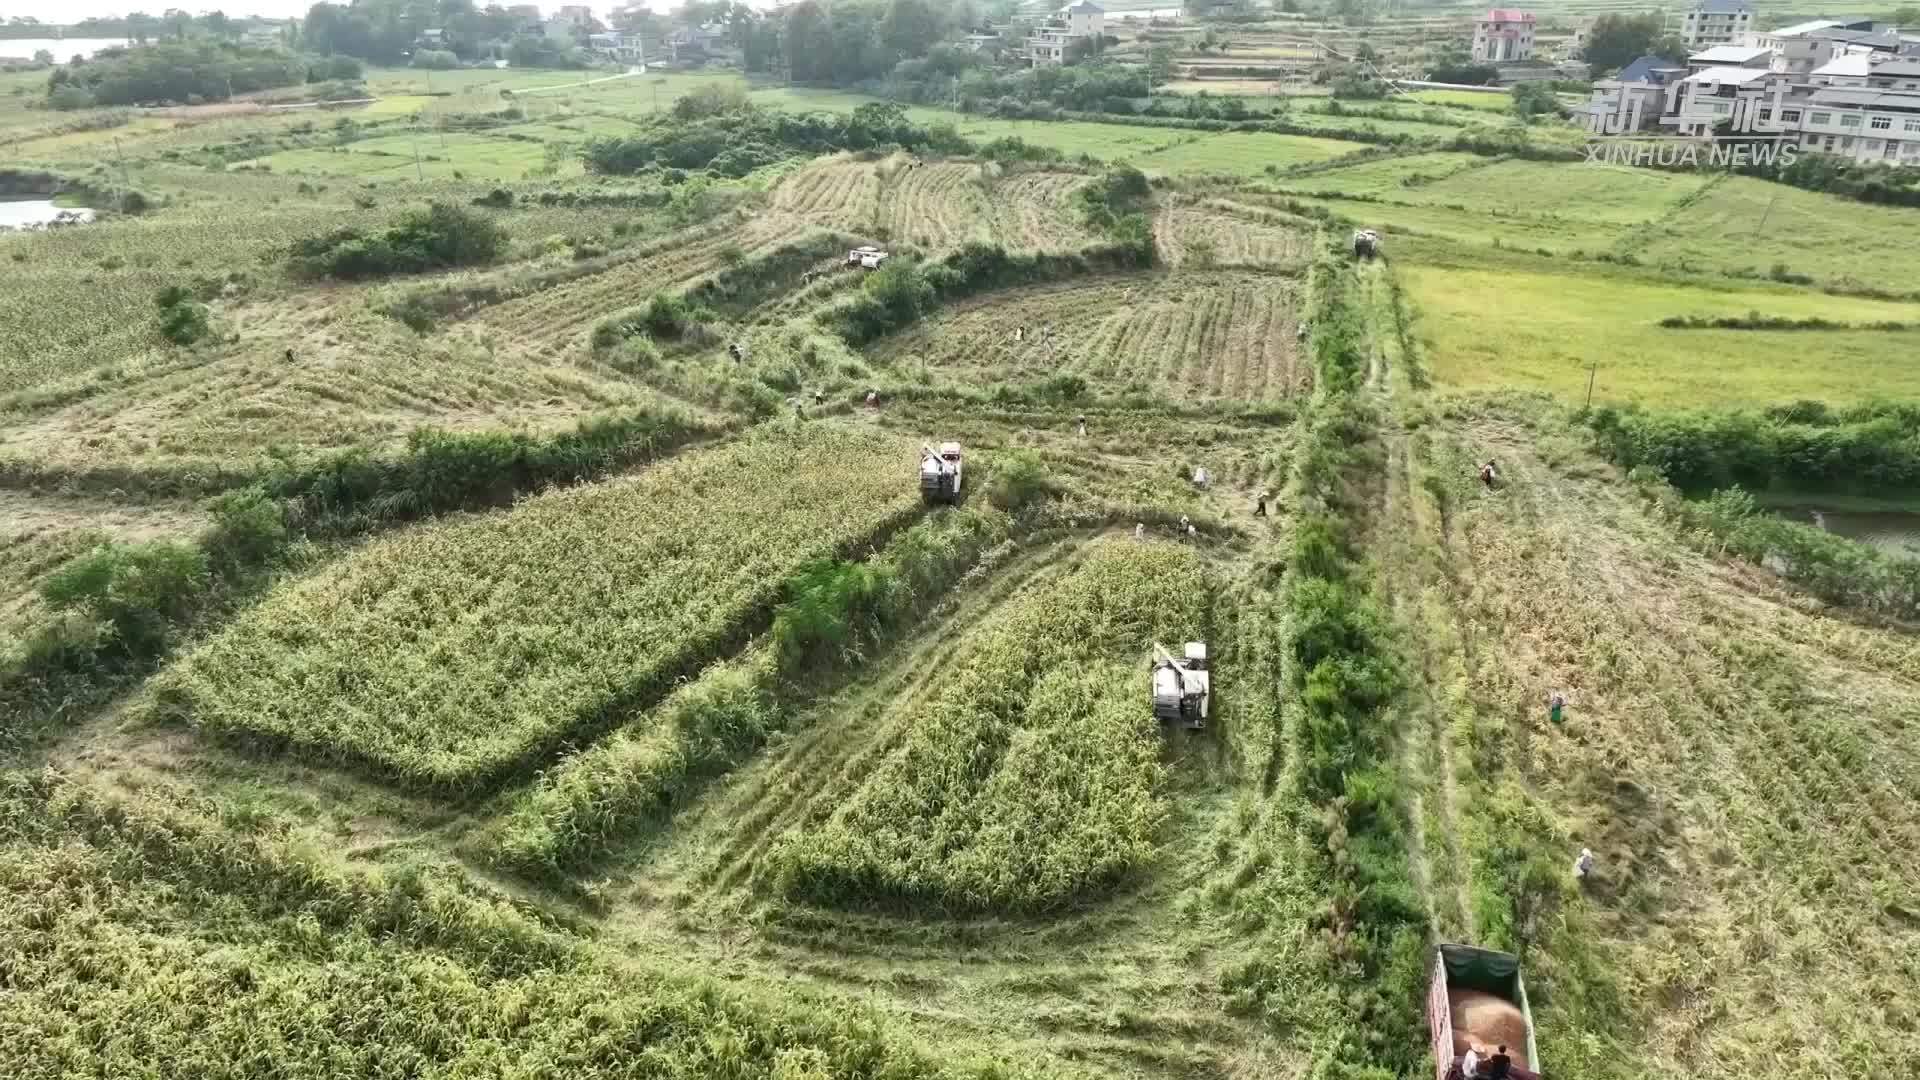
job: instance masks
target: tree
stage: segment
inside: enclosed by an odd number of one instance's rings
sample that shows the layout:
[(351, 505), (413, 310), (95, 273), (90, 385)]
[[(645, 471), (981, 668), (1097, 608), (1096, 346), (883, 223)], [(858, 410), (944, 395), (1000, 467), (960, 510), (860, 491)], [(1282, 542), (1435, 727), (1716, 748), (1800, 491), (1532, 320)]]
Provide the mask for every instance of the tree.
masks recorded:
[(1542, 115), (1558, 116), (1563, 115), (1562, 107), (1550, 84), (1543, 82), (1523, 82), (1514, 84), (1511, 90), (1512, 109), (1523, 122)]
[(1655, 41), (1662, 36), (1663, 24), (1660, 16), (1604, 15), (1597, 19), (1590, 30), (1584, 56), (1595, 74), (1617, 70), (1650, 51)]
[(225, 39), (232, 36), (232, 29), (231, 22), (222, 11), (216, 10), (202, 15), (198, 21), (201, 27), (210, 35), (218, 39)]
[(1920, 6), (1905, 6), (1896, 10), (1892, 16), (1892, 22), (1903, 28), (1912, 28), (1920, 26)]
[(945, 28), (940, 14), (924, 0), (891, 0), (881, 21), (880, 32), (882, 41), (900, 57), (911, 57), (924, 55), (932, 44), (939, 40)]
[(188, 28), (193, 24), (194, 20), (192, 15), (182, 9), (171, 8), (166, 10), (162, 18), (170, 35), (176, 40), (185, 40)]
[(52, 66), (55, 62), (53, 53), (45, 49), (40, 49), (35, 52), (33, 57), (34, 64)]

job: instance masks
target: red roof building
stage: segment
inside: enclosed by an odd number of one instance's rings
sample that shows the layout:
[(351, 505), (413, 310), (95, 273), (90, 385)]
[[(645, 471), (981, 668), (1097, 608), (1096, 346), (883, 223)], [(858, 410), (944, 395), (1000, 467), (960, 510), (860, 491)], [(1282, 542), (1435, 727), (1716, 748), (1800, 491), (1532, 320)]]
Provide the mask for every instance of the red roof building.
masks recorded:
[(1516, 9), (1492, 9), (1477, 22), (1472, 47), (1472, 56), (1475, 62), (1492, 64), (1531, 60), (1535, 25), (1535, 17), (1532, 13)]

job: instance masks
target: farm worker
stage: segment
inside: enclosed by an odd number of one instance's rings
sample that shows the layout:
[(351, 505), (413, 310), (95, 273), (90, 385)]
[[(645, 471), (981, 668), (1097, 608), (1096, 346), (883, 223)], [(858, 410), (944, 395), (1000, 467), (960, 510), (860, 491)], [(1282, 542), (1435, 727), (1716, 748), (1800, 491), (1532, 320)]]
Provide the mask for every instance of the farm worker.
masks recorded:
[(1500, 1045), (1493, 1056), (1488, 1061), (1483, 1075), (1488, 1080), (1507, 1080), (1511, 1067), (1511, 1060), (1505, 1045)]
[(1590, 849), (1583, 847), (1574, 864), (1574, 875), (1576, 879), (1584, 881), (1592, 875), (1596, 861)]
[(741, 343), (737, 341), (729, 344), (729, 351), (732, 358), (736, 363), (740, 362), (744, 359), (745, 351)]
[(1086, 418), (1084, 414), (1077, 415), (1077, 432), (1080, 437), (1085, 437), (1087, 433)]
[(1015, 343), (1024, 342), (1024, 326), (1016, 326), (1015, 331)]
[(1310, 322), (1303, 321), (1298, 326), (1296, 332), (1296, 341), (1304, 341), (1307, 337), (1309, 332)]
[(1193, 476), (1193, 482), (1197, 487), (1206, 488), (1209, 482), (1209, 478), (1208, 473), (1204, 466), (1196, 466)]
[(814, 394), (814, 401), (816, 405), (824, 405), (826, 400), (824, 393), (816, 390)]
[(288, 363), (292, 363), (295, 359), (294, 354), (294, 350), (289, 346), (285, 351), (285, 359)]
[(1134, 531), (1134, 539), (1139, 540), (1144, 540), (1144, 524), (1137, 522)]
[(1561, 722), (1563, 712), (1566, 702), (1565, 696), (1556, 690), (1549, 698), (1549, 714), (1551, 722), (1557, 725)]
[(1494, 460), (1490, 459), (1479, 470), (1480, 479), (1487, 490), (1492, 491), (1498, 478), (1498, 476)]
[(870, 389), (865, 396), (865, 404), (870, 408), (876, 408), (878, 404), (878, 395), (876, 389)]
[(1470, 1078), (1475, 1076), (1484, 1060), (1477, 1045), (1470, 1043), (1467, 1050), (1462, 1059), (1460, 1068), (1462, 1077)]
[(1267, 505), (1269, 497), (1267, 491), (1263, 491), (1258, 494), (1256, 502), (1256, 507), (1254, 512), (1255, 516), (1264, 517), (1268, 517)]

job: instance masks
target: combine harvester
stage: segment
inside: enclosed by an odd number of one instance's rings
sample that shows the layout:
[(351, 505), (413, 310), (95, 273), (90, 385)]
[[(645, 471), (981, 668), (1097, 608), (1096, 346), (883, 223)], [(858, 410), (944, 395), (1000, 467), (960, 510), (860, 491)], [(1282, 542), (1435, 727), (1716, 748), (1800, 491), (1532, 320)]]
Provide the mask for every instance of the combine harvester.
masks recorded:
[(946, 442), (941, 444), (937, 454), (931, 447), (923, 447), (920, 465), (920, 489), (924, 500), (930, 503), (957, 503), (960, 497), (962, 486), (962, 451), (958, 442)]
[(847, 265), (851, 267), (859, 267), (870, 270), (878, 269), (889, 257), (889, 253), (871, 246), (863, 246), (848, 250), (847, 259)]
[(1151, 702), (1153, 715), (1160, 722), (1183, 721), (1190, 730), (1204, 729), (1210, 706), (1210, 676), (1206, 644), (1202, 642), (1186, 642), (1183, 659), (1177, 660), (1162, 646), (1155, 642), (1153, 649)]
[(1512, 1064), (1506, 1075), (1513, 1080), (1536, 1080), (1540, 1077), (1533, 1022), (1518, 958), (1510, 954), (1461, 944), (1441, 944), (1437, 950), (1426, 1007), (1435, 1067), (1435, 1080), (1473, 1080), (1462, 1072), (1462, 1060), (1470, 1046), (1477, 1050), (1483, 1065), (1503, 1045)]

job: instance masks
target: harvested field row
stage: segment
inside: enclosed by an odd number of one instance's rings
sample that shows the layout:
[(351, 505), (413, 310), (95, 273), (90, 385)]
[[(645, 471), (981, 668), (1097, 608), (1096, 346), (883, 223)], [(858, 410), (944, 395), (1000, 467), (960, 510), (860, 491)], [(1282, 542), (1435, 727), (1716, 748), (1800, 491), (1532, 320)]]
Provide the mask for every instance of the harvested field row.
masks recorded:
[(882, 235), (887, 241), (939, 253), (972, 240), (996, 242), (1015, 250), (1063, 250), (1078, 247), (1092, 239), (1075, 218), (1070, 193), (1087, 179), (1079, 173), (1023, 170), (1006, 175), (996, 163), (959, 161), (917, 163), (899, 155), (876, 163), (840, 157), (823, 159), (785, 179), (775, 193), (773, 205), (777, 211), (836, 228)]
[(1309, 369), (1297, 350), (1299, 283), (1289, 278), (1247, 273), (1185, 272), (1168, 275), (1120, 277), (1009, 291), (956, 307), (877, 347), (877, 359), (900, 367), (924, 365), (935, 378), (975, 387), (996, 381), (1040, 381), (1064, 374), (1080, 375), (1109, 393), (1156, 393), (1180, 401), (1228, 400), (1254, 402), (1295, 397), (1308, 389)]
[(1215, 210), (1192, 208), (1177, 208), (1163, 211), (1156, 219), (1154, 233), (1160, 257), (1169, 267), (1203, 269), (1214, 266), (1295, 268), (1304, 266), (1311, 254), (1313, 235), (1307, 230), (1257, 223)]
[(917, 491), (901, 481), (913, 459), (909, 443), (818, 427), (799, 434), (771, 432), (683, 456), (635, 477), (538, 497), (513, 510), (403, 530), (275, 594), (161, 676), (162, 696), (169, 710), (208, 730), (291, 744), (319, 757), (364, 762), (412, 784), (466, 787), (537, 759), (641, 704), (752, 628), (796, 567), (872, 536), (919, 511)]
[(698, 229), (688, 244), (663, 250), (566, 284), (491, 307), (476, 322), (494, 333), (548, 353), (571, 346), (591, 323), (613, 311), (644, 302), (651, 293), (687, 283), (722, 266), (735, 256), (749, 257), (787, 241), (804, 226), (798, 220), (779, 213), (759, 213), (730, 230)]

